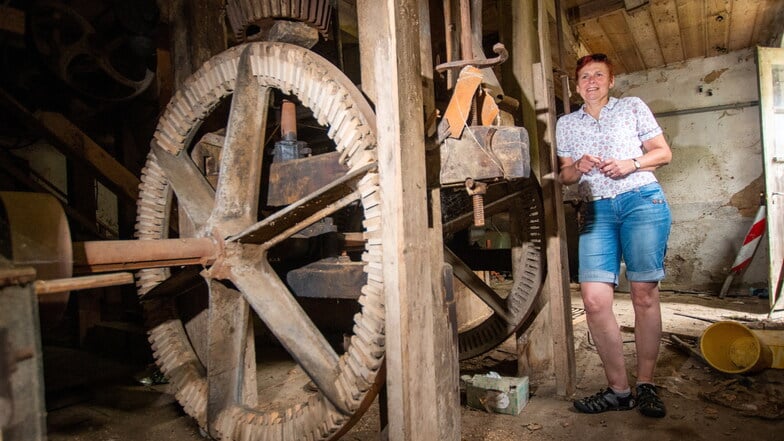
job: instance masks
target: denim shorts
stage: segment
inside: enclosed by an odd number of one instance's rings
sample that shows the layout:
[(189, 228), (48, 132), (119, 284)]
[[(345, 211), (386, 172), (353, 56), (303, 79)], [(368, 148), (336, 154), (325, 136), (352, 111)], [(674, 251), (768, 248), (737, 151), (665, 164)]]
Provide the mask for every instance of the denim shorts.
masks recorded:
[(609, 198), (588, 202), (586, 207), (584, 223), (579, 236), (579, 282), (604, 282), (618, 284), (621, 258), (626, 264), (626, 276), (629, 281), (650, 282), (659, 281), (664, 278), (664, 261), (672, 220), (670, 210), (660, 184), (655, 182)]

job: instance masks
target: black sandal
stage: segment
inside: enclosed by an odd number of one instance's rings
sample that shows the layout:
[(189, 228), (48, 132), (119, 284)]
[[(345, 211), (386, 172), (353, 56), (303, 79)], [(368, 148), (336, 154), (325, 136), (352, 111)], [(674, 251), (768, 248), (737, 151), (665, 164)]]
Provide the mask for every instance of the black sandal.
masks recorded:
[(647, 383), (644, 383), (637, 385), (636, 390), (639, 412), (644, 416), (656, 418), (663, 418), (666, 414), (666, 409), (664, 404), (657, 394), (657, 389), (655, 385)]
[(573, 402), (574, 406), (579, 412), (592, 414), (610, 411), (619, 411), (630, 410), (635, 407), (635, 402), (634, 398), (631, 394), (626, 397), (620, 397), (609, 387), (605, 390), (601, 391), (596, 394)]

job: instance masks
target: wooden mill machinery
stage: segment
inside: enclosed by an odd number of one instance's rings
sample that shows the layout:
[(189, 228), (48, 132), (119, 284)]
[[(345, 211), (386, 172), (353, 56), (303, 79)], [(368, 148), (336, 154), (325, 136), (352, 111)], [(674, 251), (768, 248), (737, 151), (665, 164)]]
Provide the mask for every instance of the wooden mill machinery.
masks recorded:
[[(155, 361), (175, 389), (179, 403), (213, 438), (227, 440), (336, 440), (362, 416), (384, 382), (385, 326), (385, 252), (396, 244), (384, 243), (381, 232), (387, 216), (407, 216), (403, 213), (383, 213), (380, 207), (387, 190), (380, 186), (374, 108), (342, 71), (307, 46), (328, 32), (333, 9), (329, 1), (240, 0), (228, 2), (228, 16), (240, 44), (212, 57), (179, 88), (160, 118), (140, 181), (135, 240), (73, 243), (73, 271), (93, 276), (36, 281), (38, 292), (53, 292), (131, 282), (134, 278), (145, 313)], [(432, 114), (425, 127), (433, 134), (428, 152), (429, 186), (440, 186), (443, 230), (444, 254), (453, 272), (459, 302), (480, 303), (482, 308), (458, 308), (460, 359), (474, 357), (499, 345), (527, 322), (543, 279), (541, 189), (530, 173), (527, 133), (510, 117), (515, 101), (504, 95), (491, 69), (506, 58), (504, 48), (496, 46), (497, 58), (485, 59), (474, 40), (468, 10), (463, 11), (462, 60), (451, 60), (438, 67), (453, 79), (453, 96), (439, 118)]]

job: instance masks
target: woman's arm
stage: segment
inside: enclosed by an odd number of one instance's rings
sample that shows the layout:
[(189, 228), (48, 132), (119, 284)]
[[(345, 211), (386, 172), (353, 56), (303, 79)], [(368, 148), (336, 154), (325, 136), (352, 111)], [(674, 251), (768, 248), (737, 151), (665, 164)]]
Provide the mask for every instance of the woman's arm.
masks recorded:
[[(648, 171), (653, 171), (660, 167), (669, 163), (672, 157), (672, 153), (668, 144), (663, 135), (659, 134), (650, 139), (643, 142), (643, 155), (630, 159), (609, 159), (599, 164), (601, 172), (606, 176), (612, 179), (621, 179), (633, 173), (641, 170)], [(641, 165), (638, 169), (635, 163), (635, 160)]]
[(643, 142), (643, 149), (644, 153), (641, 157), (636, 158), (641, 165), (640, 170), (652, 171), (660, 167), (668, 164), (672, 158), (672, 153), (670, 147), (662, 133), (652, 138)]
[(559, 181), (564, 185), (569, 185), (578, 182), (582, 175), (576, 167), (576, 162), (570, 157), (558, 157), (560, 169), (559, 174)]
[(570, 185), (579, 181), (583, 174), (588, 172), (601, 163), (601, 159), (587, 154), (575, 161), (570, 157), (558, 157), (560, 169), (559, 174), (559, 181), (564, 185)]

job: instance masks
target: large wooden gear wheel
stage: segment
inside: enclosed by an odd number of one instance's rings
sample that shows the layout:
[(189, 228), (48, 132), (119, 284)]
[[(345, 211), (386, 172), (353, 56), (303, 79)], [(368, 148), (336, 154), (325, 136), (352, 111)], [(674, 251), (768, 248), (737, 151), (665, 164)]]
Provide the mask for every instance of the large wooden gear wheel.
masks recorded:
[(442, 195), (445, 216), (443, 222), (445, 260), (452, 266), (454, 275), (467, 290), (484, 304), (485, 314), (475, 310), (469, 317), (463, 317), (458, 309), (458, 319), (460, 326), (458, 338), (459, 356), (463, 360), (480, 355), (500, 345), (511, 335), (525, 325), (534, 309), (534, 304), (540, 290), (544, 274), (543, 241), (543, 213), (540, 186), (534, 177), (515, 182), (505, 182), (491, 185), (486, 196), (484, 212), (488, 231), (499, 233), (510, 241), (492, 249), (482, 248), (467, 248), (465, 235), (473, 222), (473, 213), (469, 212), (458, 215), (451, 215), (453, 204), (463, 207), (470, 206), (470, 201), (464, 190), (454, 191), (450, 189), (443, 190)]
[[(147, 269), (139, 272), (137, 285), (149, 320), (150, 338), (157, 363), (174, 386), (179, 403), (215, 438), (234, 440), (335, 439), (347, 431), (371, 403), (383, 378), (384, 318), (380, 198), (377, 175), (374, 114), (360, 92), (338, 69), (311, 51), (283, 43), (256, 42), (235, 47), (209, 60), (176, 94), (160, 120), (141, 182), (136, 235), (141, 240), (165, 239), (176, 229), (178, 237), (214, 237), (220, 256), (199, 275), (191, 269)], [(464, 259), (479, 251), (462, 248), (453, 238), (468, 231), (473, 219), (465, 193), (444, 191), (444, 203), (456, 202), (457, 209), (444, 209), (445, 256), (457, 279), (487, 306), (487, 312), (458, 335), (461, 360), (490, 351), (522, 326), (530, 314), (542, 280), (542, 212), (539, 185), (532, 179), (491, 185), (486, 198), (487, 224), (505, 231), (510, 238), (502, 268), (477, 267)], [(342, 313), (357, 310), (344, 345), (329, 342), (316, 311), (306, 308), (270, 252), (290, 245), (301, 232), (322, 221), (343, 218), (348, 209), (361, 212), (361, 224), (336, 222), (340, 234), (361, 238), (361, 252), (353, 254), (366, 275), (361, 285), (351, 285)], [(324, 127), (335, 148), (319, 154), (346, 170), (315, 191), (281, 205), (268, 201), (281, 178), (270, 172), (269, 156), (265, 157), (268, 112), (273, 94), (295, 100), (312, 111), (312, 118)], [(260, 352), (255, 344), (269, 336), (286, 351), (290, 368), (285, 381), (296, 385), (294, 393), (266, 388), (255, 381), (279, 365), (268, 345)], [(209, 137), (218, 171), (209, 170), (198, 150)], [(507, 273), (507, 283), (495, 284), (476, 275), (493, 269)], [(204, 288), (201, 299), (192, 285), (181, 281), (195, 277)], [(224, 125), (219, 122), (228, 101), (232, 105)], [(335, 175), (332, 167), (324, 175)]]
[[(224, 249), (221, 258), (201, 274), (209, 288), (208, 319), (200, 332), (192, 330), (175, 298), (163, 296), (145, 302), (150, 325), (149, 336), (157, 363), (176, 390), (177, 401), (215, 438), (237, 440), (318, 440), (336, 438), (358, 418), (376, 394), (384, 355), (384, 312), (380, 233), (380, 197), (375, 161), (374, 114), (361, 94), (341, 72), (313, 52), (289, 44), (257, 42), (235, 47), (211, 59), (183, 85), (167, 107), (155, 133), (152, 149), (142, 174), (138, 207), (137, 238), (150, 240), (166, 238), (172, 226), (174, 205), (180, 221), (180, 237), (215, 237)], [(361, 205), (364, 215), (362, 262), (368, 278), (359, 295), (360, 310), (354, 317), (353, 334), (343, 351), (334, 350), (268, 263), (267, 252), (296, 233), (352, 204)], [(258, 200), (266, 171), (262, 161), (268, 102), (271, 89), (296, 98), (313, 112), (313, 117), (326, 127), (338, 153), (335, 158), (349, 170), (343, 177), (279, 211), (263, 214)], [(301, 381), (301, 395), (282, 403), (257, 391), (253, 311), (296, 362)], [(204, 121), (230, 95), (231, 103), (217, 183), (213, 186), (188, 153)], [(141, 296), (176, 277), (167, 269), (140, 270), (137, 285)]]

